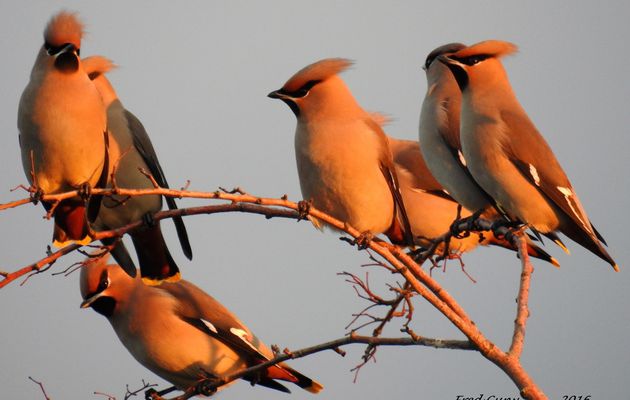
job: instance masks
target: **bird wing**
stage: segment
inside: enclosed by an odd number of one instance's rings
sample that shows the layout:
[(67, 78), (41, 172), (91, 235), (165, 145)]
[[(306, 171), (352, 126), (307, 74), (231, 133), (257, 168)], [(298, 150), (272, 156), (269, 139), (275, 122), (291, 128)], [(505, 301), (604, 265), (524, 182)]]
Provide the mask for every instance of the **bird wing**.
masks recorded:
[(509, 126), (519, 131), (509, 135), (509, 141), (503, 144), (506, 155), (521, 173), (525, 177), (570, 218), (582, 230), (590, 234), (595, 232), (569, 180), (546, 141), (539, 132), (525, 113), (517, 113), (504, 110), (500, 113), (502, 120)]
[(408, 245), (413, 245), (414, 241), (410, 223), (407, 214), (402, 197), (398, 180), (394, 165), (393, 158), (389, 143), (389, 139), (382, 129), (381, 126), (370, 117), (364, 119), (368, 126), (378, 137), (381, 143), (380, 168), (392, 194), (394, 201), (394, 218), (402, 226), (404, 243)]
[[(105, 188), (109, 177), (108, 175), (109, 171), (109, 134), (108, 130), (103, 131), (104, 143), (104, 158), (102, 171), (98, 181), (95, 187), (98, 188)], [(102, 201), (103, 196), (90, 196), (87, 207), (87, 217), (89, 223), (93, 223), (96, 219), (98, 215)]]
[(419, 189), (423, 191), (450, 201), (454, 201), (450, 195), (446, 192), (442, 186), (433, 176), (429, 170), (422, 155), (418, 141), (401, 140), (389, 137), (389, 141), (392, 151), (393, 161), (396, 166), (408, 171), (413, 178), (411, 183), (415, 189)]
[[(138, 151), (147, 165), (151, 174), (159, 185), (164, 188), (169, 188), (166, 178), (160, 165), (154, 148), (144, 127), (137, 117), (129, 111), (125, 109), (125, 116), (127, 120), (130, 131), (132, 133), (134, 146)], [(188, 236), (182, 217), (178, 216), (173, 218), (179, 240), (183, 251), (188, 259), (192, 259), (192, 251)], [(178, 208), (173, 197), (165, 197), (167, 205), (170, 210), (175, 210)]]
[(440, 136), (445, 142), (449, 148), (453, 149), (456, 152), (462, 149), (460, 137), (460, 117), (459, 113), (448, 112), (450, 108), (459, 109), (458, 100), (452, 97), (446, 97), (441, 101), (439, 106), (441, 111), (440, 115), (446, 120), (446, 124), (438, 124), (438, 129)]
[(182, 280), (176, 283), (164, 283), (156, 287), (166, 291), (178, 300), (178, 307), (176, 311), (182, 319), (211, 336), (219, 340), (249, 359), (268, 360), (271, 353), (261, 341), (225, 307), (215, 299), (191, 283)]
[[(220, 341), (241, 355), (250, 366), (270, 360), (273, 356), (272, 351), (259, 339), (239, 320), (225, 307), (215, 299), (190, 282), (182, 280), (176, 283), (165, 283), (155, 287), (166, 291), (178, 300), (178, 307), (176, 311), (182, 320), (210, 336)], [(268, 368), (265, 375), (257, 377), (245, 376), (244, 379), (253, 381), (254, 383), (284, 392), (291, 392), (285, 386), (273, 380), (277, 378), (300, 383), (300, 375), (289, 368), (285, 368), (283, 364), (278, 364)]]

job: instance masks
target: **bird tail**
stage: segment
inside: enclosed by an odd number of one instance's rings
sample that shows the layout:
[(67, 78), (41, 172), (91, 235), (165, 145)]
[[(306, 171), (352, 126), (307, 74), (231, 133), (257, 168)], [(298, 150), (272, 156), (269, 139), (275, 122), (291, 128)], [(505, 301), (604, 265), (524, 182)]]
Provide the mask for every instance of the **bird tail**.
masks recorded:
[(91, 243), (92, 239), (89, 235), (87, 222), (85, 205), (69, 201), (62, 201), (55, 210), (54, 215), (54, 220), (53, 243), (56, 247), (63, 247), (71, 243), (76, 243), (81, 245), (85, 245)]
[(601, 234), (593, 228), (593, 232), (589, 232), (583, 229), (579, 228), (577, 224), (565, 224), (565, 226), (561, 226), (562, 232), (564, 234), (574, 241), (590, 251), (611, 265), (616, 272), (619, 272), (619, 267), (603, 246), (601, 241), (597, 238), (601, 238)]
[(315, 394), (320, 392), (324, 387), (318, 382), (304, 375), (283, 363), (281, 363), (271, 367), (267, 370), (267, 379), (277, 379), (291, 382), (309, 392)]
[(324, 387), (318, 382), (312, 379), (285, 365), (282, 366), (286, 370), (297, 379), (293, 383), (305, 390), (311, 393), (315, 394), (320, 392)]
[[(560, 267), (559, 262), (553, 257), (537, 245), (533, 243), (532, 239), (527, 236), (525, 236), (526, 243), (527, 247), (527, 252), (529, 256), (540, 259), (549, 263), (556, 267)], [(518, 251), (509, 241), (504, 238), (498, 238), (493, 234), (489, 232), (489, 238), (485, 244), (498, 246), (514, 251)]]
[(132, 240), (138, 257), (142, 279), (145, 284), (156, 285), (164, 281), (171, 282), (179, 281), (181, 278), (178, 266), (173, 259), (169, 251), (161, 231), (159, 222), (153, 222), (151, 226), (141, 228), (137, 231), (131, 234)]

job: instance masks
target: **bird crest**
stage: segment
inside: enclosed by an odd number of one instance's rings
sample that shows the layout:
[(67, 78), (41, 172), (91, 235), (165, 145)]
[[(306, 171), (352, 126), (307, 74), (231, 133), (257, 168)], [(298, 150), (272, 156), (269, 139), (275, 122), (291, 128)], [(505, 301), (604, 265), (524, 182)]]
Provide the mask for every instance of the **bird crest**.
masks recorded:
[(73, 44), (78, 49), (80, 48), (82, 36), (83, 36), (83, 25), (79, 20), (77, 14), (69, 11), (61, 11), (53, 16), (48, 23), (44, 33), (44, 38), (46, 43), (54, 47), (66, 44)]
[(82, 59), (83, 68), (88, 75), (92, 80), (101, 75), (105, 74), (109, 72), (113, 69), (117, 67), (111, 60), (105, 57), (96, 55), (97, 56), (92, 56)]
[(519, 49), (516, 45), (509, 42), (494, 40), (487, 40), (460, 50), (453, 54), (455, 58), (459, 59), (473, 56), (484, 55), (491, 57), (498, 58), (515, 53)]
[(317, 82), (322, 81), (342, 72), (353, 64), (351, 60), (340, 58), (331, 58), (327, 59), (324, 59), (309, 65), (299, 71), (290, 78), (284, 85), (282, 89), (288, 93), (295, 92), (309, 82)]

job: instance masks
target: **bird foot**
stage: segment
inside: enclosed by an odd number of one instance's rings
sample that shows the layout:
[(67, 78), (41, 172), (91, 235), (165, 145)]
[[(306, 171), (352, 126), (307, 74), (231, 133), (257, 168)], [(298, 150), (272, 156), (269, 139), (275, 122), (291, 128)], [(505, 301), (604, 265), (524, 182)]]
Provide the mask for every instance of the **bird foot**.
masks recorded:
[(474, 229), (475, 222), (477, 218), (474, 214), (465, 218), (455, 220), (449, 227), (449, 231), (451, 236), (458, 239), (462, 239), (470, 236), (470, 231)]
[(370, 242), (374, 239), (374, 235), (369, 231), (365, 231), (359, 235), (354, 241), (360, 251), (368, 248), (370, 244)]
[(521, 225), (520, 223), (516, 221), (499, 220), (492, 223), (491, 230), (496, 237), (505, 239), (511, 243), (513, 242), (515, 233)]
[(143, 215), (142, 220), (144, 225), (149, 228), (154, 227), (156, 224), (156, 222), (153, 216), (150, 212)]
[(30, 199), (32, 203), (36, 205), (41, 199), (43, 197), (44, 193), (42, 189), (38, 187), (33, 186), (29, 191), (30, 191)]
[(214, 377), (207, 377), (197, 383), (196, 386), (195, 393), (205, 396), (211, 396), (217, 392), (217, 388), (223, 384), (222, 379)]
[(161, 400), (162, 398), (162, 396), (160, 396), (159, 392), (152, 388), (147, 390), (146, 390), (144, 394), (145, 396), (145, 400)]
[(77, 190), (79, 196), (83, 201), (87, 201), (90, 198), (92, 190), (91, 186), (88, 182), (84, 182), (86, 183), (81, 184)]
[(312, 202), (305, 200), (300, 200), (297, 205), (298, 207), (297, 211), (298, 211), (299, 220), (304, 220), (308, 218), (309, 213), (312, 206)]
[(145, 400), (165, 400), (163, 396), (167, 394), (177, 390), (176, 386), (172, 386), (167, 388), (160, 391), (154, 390), (156, 389), (151, 388), (145, 391)]

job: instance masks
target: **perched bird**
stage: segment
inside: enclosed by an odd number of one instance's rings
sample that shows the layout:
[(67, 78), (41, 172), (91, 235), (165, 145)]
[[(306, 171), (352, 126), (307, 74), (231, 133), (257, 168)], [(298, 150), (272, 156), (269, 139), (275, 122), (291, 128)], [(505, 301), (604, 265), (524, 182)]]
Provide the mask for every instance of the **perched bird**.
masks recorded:
[(543, 233), (559, 231), (611, 264), (618, 271), (617, 264), (603, 247), (604, 240), (591, 223), (566, 175), (549, 146), (529, 118), (518, 101), (511, 87), (506, 73), (500, 61), (501, 57), (516, 52), (517, 46), (507, 42), (491, 40), (479, 43), (452, 53), (438, 56), (438, 60), (446, 65), (453, 74), (462, 93), (460, 141), (467, 167), (474, 179), (493, 199), (497, 207), (511, 219), (525, 223), (535, 230)]
[(468, 209), (476, 211), (483, 210), (492, 214), (496, 214), (493, 205), (493, 200), (476, 182), (469, 173), (462, 153), (459, 135), (460, 123), (461, 93), (456, 81), (446, 66), (439, 62), (435, 62), (436, 58), (443, 54), (448, 54), (463, 49), (465, 45), (458, 43), (450, 43), (437, 48), (429, 54), (423, 67), (426, 73), (427, 81), (427, 92), (422, 105), (419, 128), (419, 138), (422, 145), (422, 153), (427, 166), (433, 175), (454, 199)]
[[(263, 343), (225, 307), (212, 297), (188, 281), (165, 282), (158, 286), (144, 285), (139, 277), (132, 278), (117, 265), (106, 265), (107, 255), (101, 258), (89, 260), (81, 271), (80, 288), (83, 299), (82, 308), (90, 307), (107, 318), (121, 341), (137, 361), (181, 390), (191, 387), (205, 377), (224, 377), (273, 358), (273, 352)], [(290, 391), (276, 380), (284, 380), (295, 384), (312, 393), (317, 393), (323, 388), (320, 384), (294, 370), (282, 362), (265, 370), (258, 376), (244, 376), (245, 380), (284, 392)]]
[(338, 75), (352, 64), (348, 59), (335, 58), (321, 60), (306, 67), (291, 77), (281, 89), (272, 92), (267, 96), (284, 101), (297, 116), (297, 126), (295, 134), (295, 149), (298, 172), (302, 194), (305, 200), (310, 200), (315, 207), (354, 227), (360, 231), (376, 234), (385, 233), (393, 243), (412, 244), (413, 239), (400, 192), (388, 140), (378, 123), (357, 103), (346, 85)]
[[(421, 150), (424, 146), (415, 141), (397, 139), (392, 137), (388, 137), (399, 182), (401, 194), (407, 211), (415, 244), (427, 248), (432, 245), (432, 241), (449, 231), (450, 226), (457, 216), (459, 204), (445, 192), (439, 182), (433, 177), (426, 164)], [(491, 232), (472, 232), (469, 236), (459, 237), (452, 237), (449, 244), (449, 254), (459, 254), (472, 250), (480, 245), (494, 245), (516, 251), (512, 244), (503, 238), (497, 237)], [(556, 260), (526, 237), (528, 254), (532, 256), (546, 261), (558, 267), (560, 265)], [(464, 218), (472, 215), (469, 210), (463, 207), (460, 211), (460, 217)]]
[(53, 238), (55, 244), (60, 247), (70, 240), (88, 244), (92, 240), (89, 236), (89, 222), (95, 219), (100, 208), (101, 196), (88, 197), (90, 188), (105, 186), (109, 165), (107, 144), (108, 140), (106, 112), (101, 96), (83, 68), (79, 55), (83, 32), (82, 25), (74, 13), (60, 12), (49, 20), (44, 33), (44, 44), (40, 49), (30, 76), (30, 80), (21, 97), (18, 112), (18, 128), (23, 168), (29, 182), (43, 194), (55, 194), (80, 189), (83, 195), (62, 201), (55, 205), (43, 201), (44, 207), (54, 216), (55, 226)]
[[(99, 56), (93, 56), (83, 60), (85, 70), (93, 81), (105, 104), (110, 136), (109, 157), (117, 188), (140, 189), (153, 189), (153, 184), (140, 170), (149, 172), (161, 187), (168, 188), (167, 182), (150, 139), (142, 123), (130, 112), (124, 108), (113, 87), (105, 75), (113, 66), (110, 60)], [(139, 260), (141, 274), (144, 280), (150, 283), (166, 279), (175, 280), (179, 279), (179, 270), (168, 249), (161, 230), (159, 221), (154, 221), (130, 233)], [(120, 196), (105, 197), (93, 227), (98, 230), (115, 229), (140, 220), (162, 209), (162, 197), (158, 195), (127, 197)], [(173, 218), (182, 248), (187, 258), (192, 259), (192, 252), (185, 226), (181, 217)], [(171, 211), (177, 208), (174, 198), (167, 197), (166, 202)], [(114, 248), (113, 254), (117, 261), (121, 263), (117, 253), (122, 242)], [(135, 265), (130, 269), (126, 263), (123, 268), (130, 274), (135, 273)], [(114, 183), (110, 177), (107, 186), (111, 187)]]

